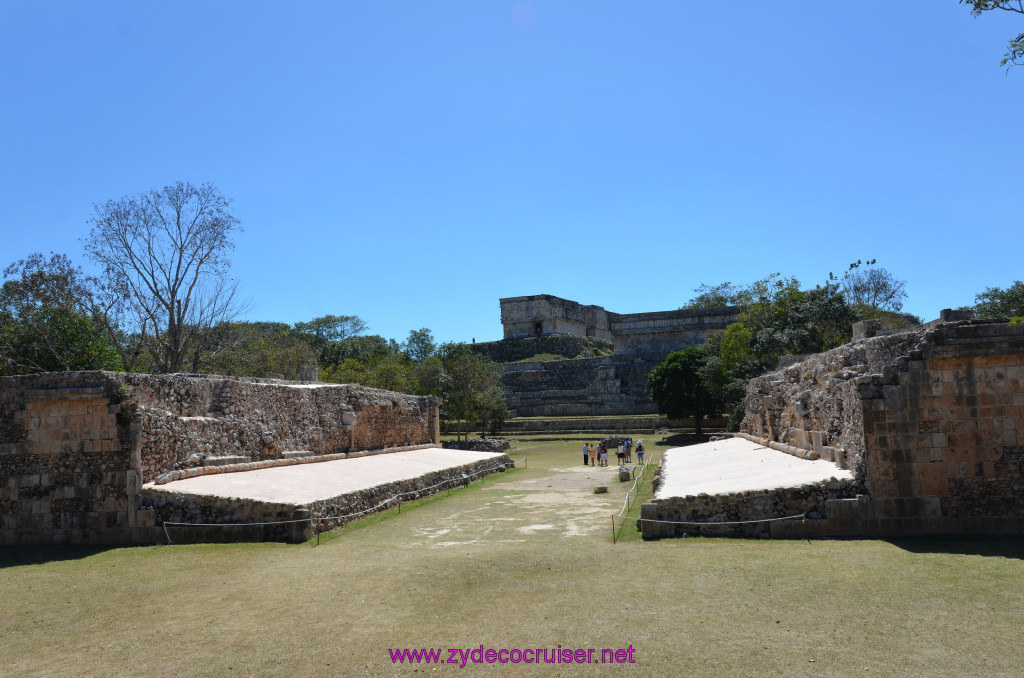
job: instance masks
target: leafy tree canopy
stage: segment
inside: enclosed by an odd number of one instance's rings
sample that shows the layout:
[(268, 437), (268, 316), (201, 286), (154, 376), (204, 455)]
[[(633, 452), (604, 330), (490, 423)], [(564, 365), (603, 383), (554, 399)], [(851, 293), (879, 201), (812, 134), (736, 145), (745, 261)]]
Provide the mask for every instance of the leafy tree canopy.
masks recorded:
[(703, 284), (695, 290), (697, 294), (684, 305), (682, 309), (692, 309), (713, 308), (736, 305), (739, 301), (742, 289), (729, 282), (725, 282), (717, 285)]
[(438, 376), (440, 394), (443, 399), (442, 416), (459, 424), (458, 435), (460, 440), (472, 424), (492, 422), (498, 416), (503, 421), (506, 407), (503, 393), (498, 385), (503, 371), (501, 365), (487, 357), (474, 352), (464, 343), (447, 343), (442, 345), (439, 352), (441, 372)]
[(223, 348), (220, 353), (208, 361), (204, 368), (206, 372), (231, 376), (249, 376), (262, 377), (270, 373), (282, 374), (286, 379), (298, 380), (301, 366), (316, 364), (316, 354), (307, 341), (291, 327), (285, 323), (265, 322), (236, 322), (223, 324), (213, 329), (218, 335), (216, 343)]
[(358, 316), (336, 315), (324, 315), (307, 322), (295, 323), (294, 328), (297, 332), (307, 336), (315, 346), (326, 342), (340, 342), (364, 333), (368, 327)]
[(976, 316), (983, 319), (1010, 318), (1024, 316), (1024, 282), (1017, 280), (1010, 287), (1003, 289), (996, 287), (990, 287), (975, 296), (976, 304), (974, 308)]
[(411, 330), (407, 339), (402, 346), (403, 352), (407, 354), (410, 359), (417, 363), (419, 363), (429, 358), (435, 354), (437, 350), (437, 345), (429, 328), (422, 328), (418, 330)]
[[(960, 0), (961, 4), (968, 5), (973, 16), (978, 17), (983, 13), (997, 10), (1020, 14), (1024, 15), (1024, 0)], [(1000, 66), (1011, 65), (1020, 65), (1024, 59), (1024, 33), (1020, 33), (1009, 41), (1007, 51), (1000, 62)]]
[[(905, 281), (899, 280), (884, 268), (876, 266), (876, 260), (872, 259), (866, 262), (859, 260), (850, 264), (849, 268), (840, 281), (843, 293), (849, 304), (860, 311), (860, 315), (869, 316), (878, 311), (895, 313), (900, 311), (907, 297)], [(836, 278), (830, 272), (830, 282)]]
[(31, 372), (102, 369), (115, 371), (122, 368), (118, 355), (110, 344), (102, 321), (90, 313), (87, 280), (79, 268), (73, 266), (66, 255), (51, 253), (49, 259), (38, 252), (7, 267), (4, 271), (5, 281), (0, 289), (0, 374), (15, 374)]
[(697, 435), (702, 434), (702, 421), (704, 417), (717, 414), (719, 404), (703, 378), (704, 362), (707, 352), (705, 346), (692, 346), (683, 350), (671, 353), (664, 362), (653, 369), (647, 378), (652, 400), (658, 407), (660, 413), (675, 420), (690, 416), (694, 417)]

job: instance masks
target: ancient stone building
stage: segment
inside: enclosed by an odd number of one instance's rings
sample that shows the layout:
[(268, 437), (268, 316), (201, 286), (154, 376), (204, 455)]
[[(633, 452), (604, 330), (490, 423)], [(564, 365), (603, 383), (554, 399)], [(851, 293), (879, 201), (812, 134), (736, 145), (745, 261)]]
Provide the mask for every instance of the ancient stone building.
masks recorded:
[[(731, 307), (624, 314), (610, 312), (599, 306), (588, 306), (550, 295), (535, 295), (500, 299), (500, 307), (505, 340), (491, 344), (509, 344), (533, 338), (562, 335), (590, 337), (612, 341), (614, 355), (553, 361), (521, 362), (506, 365), (503, 381), (511, 416), (555, 416), (632, 415), (657, 413), (657, 407), (649, 399), (646, 376), (671, 352), (705, 342), (709, 331), (723, 329), (739, 319), (739, 310)], [(477, 350), (492, 354), (509, 352), (481, 344)]]
[(146, 543), (157, 539), (154, 509), (144, 501), (143, 485), (173, 472), (214, 470), (229, 465), (261, 464), (385, 449), (400, 449), (439, 442), (438, 400), (351, 385), (303, 384), (273, 380), (190, 375), (151, 375), (102, 372), (67, 372), (0, 378), (0, 544), (105, 543)]
[(550, 295), (534, 295), (499, 299), (505, 340), (556, 334), (564, 334), (596, 337), (612, 341), (615, 355), (664, 354), (706, 341), (708, 330), (722, 329), (739, 319), (739, 310), (733, 307), (626, 314), (609, 312), (599, 306), (582, 304)]

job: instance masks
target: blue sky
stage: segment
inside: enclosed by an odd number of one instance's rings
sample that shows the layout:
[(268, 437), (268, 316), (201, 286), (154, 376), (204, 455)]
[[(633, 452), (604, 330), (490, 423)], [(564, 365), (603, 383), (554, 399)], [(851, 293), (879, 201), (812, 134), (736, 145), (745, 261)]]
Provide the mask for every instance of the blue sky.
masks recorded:
[(429, 327), (440, 340), (500, 339), (499, 297), (549, 293), (620, 312), (662, 311), (683, 305), (700, 283), (746, 283), (778, 271), (812, 286), (856, 259), (873, 258), (908, 284), (908, 310), (930, 320), (943, 308), (971, 304), (977, 291), (1024, 278), (1020, 169), (1024, 67), (1005, 72), (997, 65), (1009, 38), (1024, 30), (1024, 16), (991, 13), (975, 20), (956, 0), (840, 2), (570, 2), (336, 2), (3, 2), (0, 16), (0, 266), (36, 251), (64, 251), (88, 269), (78, 240), (87, 234), (92, 204), (182, 180), (213, 183), (228, 197), (245, 230), (237, 236), (232, 272), (252, 306), (247, 319), (295, 322), (330, 313), (360, 315), (375, 333), (402, 340), (412, 328)]

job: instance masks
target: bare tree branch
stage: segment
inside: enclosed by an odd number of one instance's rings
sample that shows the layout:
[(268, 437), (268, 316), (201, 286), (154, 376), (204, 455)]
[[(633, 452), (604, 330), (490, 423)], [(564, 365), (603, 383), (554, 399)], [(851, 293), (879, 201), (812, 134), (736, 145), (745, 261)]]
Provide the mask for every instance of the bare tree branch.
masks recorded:
[(228, 277), (228, 252), (233, 248), (232, 233), (242, 230), (237, 219), (227, 211), (230, 203), (214, 186), (179, 183), (94, 207), (93, 230), (83, 244), (89, 257), (104, 267), (105, 299), (112, 315), (122, 320), (125, 337), (135, 337), (147, 347), (158, 372), (177, 372), (188, 362), (195, 371), (201, 366), (205, 354), (215, 349), (209, 344), (210, 329), (219, 323), (231, 321), (244, 309), (237, 296), (237, 284)]

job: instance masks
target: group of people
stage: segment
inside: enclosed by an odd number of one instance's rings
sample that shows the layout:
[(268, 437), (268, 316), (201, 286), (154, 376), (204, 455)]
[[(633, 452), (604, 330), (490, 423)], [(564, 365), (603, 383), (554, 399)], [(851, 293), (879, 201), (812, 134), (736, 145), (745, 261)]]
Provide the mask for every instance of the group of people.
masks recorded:
[[(599, 466), (608, 466), (608, 451), (606, 446), (603, 442), (595, 443), (585, 442), (583, 448), (584, 465)], [(618, 464), (632, 463), (633, 442), (631, 437), (618, 443), (616, 455)], [(642, 440), (637, 443), (636, 448), (638, 463), (644, 464), (644, 446)]]

